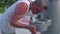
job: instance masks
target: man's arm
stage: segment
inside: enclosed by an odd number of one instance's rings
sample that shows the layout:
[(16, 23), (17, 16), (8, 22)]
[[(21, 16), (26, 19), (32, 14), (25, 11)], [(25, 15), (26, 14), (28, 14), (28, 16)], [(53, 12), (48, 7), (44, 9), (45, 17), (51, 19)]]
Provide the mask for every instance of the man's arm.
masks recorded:
[(10, 24), (11, 25), (14, 27), (20, 28), (24, 28), (28, 29), (33, 33), (31, 34), (36, 34), (36, 28), (33, 26), (25, 25), (21, 23), (18, 22), (18, 21), (22, 16), (23, 18), (23, 16), (26, 12), (28, 8), (28, 5), (26, 3), (22, 2), (23, 3), (19, 3), (16, 7), (15, 12), (13, 16), (12, 20)]
[(28, 8), (28, 5), (26, 3), (23, 2), (19, 3), (16, 7), (15, 12), (11, 21), (10, 25), (11, 25), (18, 28), (28, 28), (28, 26), (18, 22), (18, 21), (22, 16), (23, 18), (23, 16), (26, 12)]

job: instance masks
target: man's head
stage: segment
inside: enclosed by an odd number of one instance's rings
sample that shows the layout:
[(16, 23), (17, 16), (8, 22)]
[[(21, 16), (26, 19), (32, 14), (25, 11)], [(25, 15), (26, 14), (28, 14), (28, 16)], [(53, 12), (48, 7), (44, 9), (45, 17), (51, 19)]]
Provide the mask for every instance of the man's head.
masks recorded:
[(42, 3), (41, 0), (35, 0), (35, 2), (37, 6), (41, 6)]
[(27, 0), (31, 3), (33, 1), (31, 0)]

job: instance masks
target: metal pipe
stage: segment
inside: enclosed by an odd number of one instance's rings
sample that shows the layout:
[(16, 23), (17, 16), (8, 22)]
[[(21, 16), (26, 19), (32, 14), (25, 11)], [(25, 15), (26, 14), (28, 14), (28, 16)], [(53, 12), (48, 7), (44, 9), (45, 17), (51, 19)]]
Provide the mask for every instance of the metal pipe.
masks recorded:
[(49, 12), (48, 18), (52, 18), (52, 26), (48, 28), (48, 31), (43, 33), (46, 34), (60, 34), (60, 0), (49, 0), (48, 3), (48, 14)]

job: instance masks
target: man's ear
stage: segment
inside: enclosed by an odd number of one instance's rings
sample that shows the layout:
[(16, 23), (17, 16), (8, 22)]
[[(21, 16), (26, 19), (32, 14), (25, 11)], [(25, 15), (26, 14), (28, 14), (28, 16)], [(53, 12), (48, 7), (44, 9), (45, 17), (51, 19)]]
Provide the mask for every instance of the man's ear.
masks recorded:
[(47, 10), (47, 7), (45, 5), (44, 9)]

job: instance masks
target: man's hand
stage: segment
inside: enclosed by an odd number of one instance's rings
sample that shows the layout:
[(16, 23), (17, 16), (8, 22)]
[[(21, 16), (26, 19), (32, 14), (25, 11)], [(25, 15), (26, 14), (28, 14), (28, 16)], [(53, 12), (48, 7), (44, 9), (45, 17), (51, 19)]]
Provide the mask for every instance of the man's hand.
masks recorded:
[(34, 26), (29, 26), (29, 30), (30, 30), (32, 34), (37, 34), (36, 31), (37, 33), (37, 28)]

